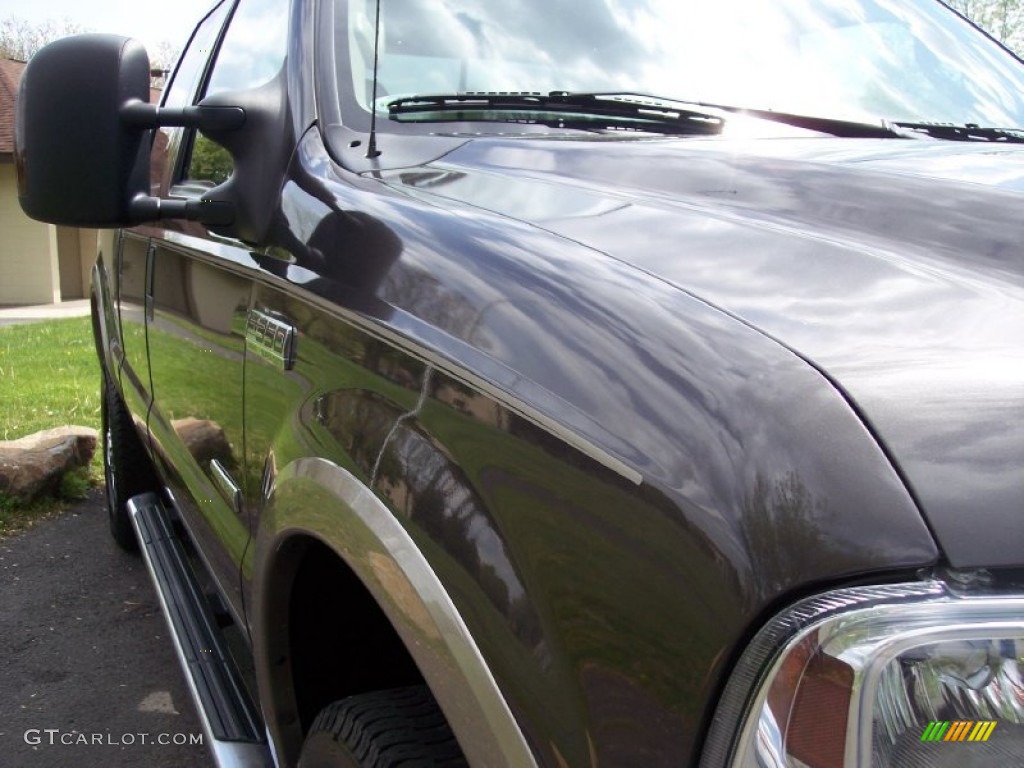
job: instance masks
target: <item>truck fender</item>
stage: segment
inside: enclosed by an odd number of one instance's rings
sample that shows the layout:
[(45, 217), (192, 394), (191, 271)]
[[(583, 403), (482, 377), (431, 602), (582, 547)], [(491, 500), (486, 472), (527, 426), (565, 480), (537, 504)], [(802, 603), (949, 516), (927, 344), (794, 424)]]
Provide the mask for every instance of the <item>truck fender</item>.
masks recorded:
[(274, 666), (280, 667), (288, 644), (287, 603), (290, 581), (287, 574), (295, 570), (303, 548), (290, 546), (291, 541), (316, 539), (330, 549), (356, 575), (386, 615), (422, 673), (471, 764), (513, 768), (537, 766), (531, 750), (476, 643), (442, 583), (407, 531), (378, 497), (347, 470), (322, 458), (303, 458), (279, 470), (263, 512), (252, 563), (254, 605), (251, 625), (261, 697), (271, 737), (279, 744), (297, 736), (282, 729), (282, 720), (296, 721), (287, 711), (295, 705)]

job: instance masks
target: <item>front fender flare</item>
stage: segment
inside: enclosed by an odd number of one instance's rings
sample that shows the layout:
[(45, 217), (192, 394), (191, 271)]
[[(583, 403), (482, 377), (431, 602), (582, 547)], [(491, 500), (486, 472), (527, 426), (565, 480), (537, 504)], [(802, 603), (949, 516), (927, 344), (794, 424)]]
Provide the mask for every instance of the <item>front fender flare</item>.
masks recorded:
[(288, 634), (286, 615), (287, 590), (281, 586), (282, 575), (295, 569), (290, 541), (317, 539), (333, 551), (363, 583), (395, 628), (441, 707), (470, 764), (512, 768), (536, 766), (535, 759), (479, 649), (441, 581), (410, 536), (388, 508), (350, 472), (324, 459), (304, 458), (290, 464), (279, 472), (262, 517), (252, 564), (254, 599), (252, 629), (261, 697), (271, 738), (281, 746), (298, 735), (280, 722), (291, 691), (272, 690), (273, 667), (280, 664)]

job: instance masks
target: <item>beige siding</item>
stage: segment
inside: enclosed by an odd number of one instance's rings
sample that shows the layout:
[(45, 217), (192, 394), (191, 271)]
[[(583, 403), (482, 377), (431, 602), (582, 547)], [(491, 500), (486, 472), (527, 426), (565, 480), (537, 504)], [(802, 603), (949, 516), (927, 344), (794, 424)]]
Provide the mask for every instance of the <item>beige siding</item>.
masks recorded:
[(91, 279), (91, 269), (96, 259), (98, 243), (98, 230), (57, 227), (58, 254), (59, 258), (61, 301), (87, 298)]
[(22, 212), (17, 199), (17, 186), (14, 165), (10, 163), (0, 163), (0, 304), (54, 303), (60, 300), (60, 284), (56, 228), (30, 219)]
[(96, 261), (99, 248), (101, 231), (90, 229), (80, 229), (79, 234), (79, 240), (81, 259), (79, 267), (83, 290), (83, 297), (90, 296), (91, 274), (92, 268)]
[(57, 227), (58, 259), (60, 267), (60, 296), (61, 300), (79, 299), (84, 297), (83, 286), (81, 278), (81, 264), (82, 258), (80, 250), (79, 230), (75, 228), (63, 227)]

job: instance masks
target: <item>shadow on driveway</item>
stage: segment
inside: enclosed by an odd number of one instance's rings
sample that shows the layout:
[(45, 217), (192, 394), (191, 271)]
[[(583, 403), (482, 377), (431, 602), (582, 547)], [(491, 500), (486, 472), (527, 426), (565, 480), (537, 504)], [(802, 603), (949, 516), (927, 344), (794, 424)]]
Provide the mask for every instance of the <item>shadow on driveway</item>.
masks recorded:
[(109, 537), (102, 491), (97, 491), (65, 514), (0, 543), (0, 763), (7, 768), (35, 768), (45, 766), (87, 768), (213, 766), (206, 746), (188, 743), (203, 735), (143, 560), (120, 551)]

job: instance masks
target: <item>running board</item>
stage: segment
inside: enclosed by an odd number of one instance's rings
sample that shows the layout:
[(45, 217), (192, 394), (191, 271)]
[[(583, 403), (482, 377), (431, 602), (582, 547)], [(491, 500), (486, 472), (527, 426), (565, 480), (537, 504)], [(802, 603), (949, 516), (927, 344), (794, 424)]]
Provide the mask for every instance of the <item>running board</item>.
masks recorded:
[(127, 506), (140, 543), (140, 548), (154, 583), (162, 610), (169, 626), (177, 655), (186, 677), (201, 720), (206, 741), (218, 765), (224, 768), (270, 767), (275, 765), (262, 731), (262, 726), (218, 629), (217, 624), (196, 581), (168, 514), (156, 494), (148, 493), (130, 499)]

